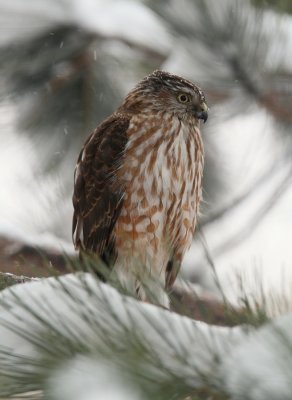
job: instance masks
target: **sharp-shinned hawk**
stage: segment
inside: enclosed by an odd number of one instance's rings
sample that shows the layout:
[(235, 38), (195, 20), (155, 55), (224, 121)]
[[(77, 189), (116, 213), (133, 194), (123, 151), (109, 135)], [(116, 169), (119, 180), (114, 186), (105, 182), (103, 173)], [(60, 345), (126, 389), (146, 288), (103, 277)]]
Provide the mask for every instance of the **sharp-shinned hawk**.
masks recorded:
[[(137, 84), (126, 97), (118, 109), (98, 126), (88, 138), (83, 146), (76, 165), (73, 200), (74, 209), (73, 224), (73, 239), (76, 249), (98, 255), (106, 264), (113, 266), (127, 276), (141, 299), (148, 300), (141, 287), (141, 276), (148, 275), (162, 284), (168, 290), (174, 283), (184, 255), (192, 241), (202, 191), (201, 187), (203, 167), (203, 147), (199, 128), (201, 119), (206, 121), (208, 109), (203, 91), (191, 82), (178, 76), (162, 71), (155, 71)], [(163, 299), (159, 299), (159, 303), (168, 303)]]

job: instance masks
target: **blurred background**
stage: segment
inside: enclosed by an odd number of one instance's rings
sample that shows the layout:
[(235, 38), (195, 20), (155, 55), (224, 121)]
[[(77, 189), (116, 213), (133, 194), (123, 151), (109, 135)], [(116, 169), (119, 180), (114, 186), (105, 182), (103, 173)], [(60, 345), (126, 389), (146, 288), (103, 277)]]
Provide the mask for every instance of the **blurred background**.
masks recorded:
[(208, 288), (215, 286), (211, 278), (214, 266), (225, 293), (231, 298), (237, 298), (241, 284), (252, 296), (263, 290), (268, 293), (272, 290), (290, 291), (292, 272), (292, 2), (272, 0), (163, 0), (25, 0), (0, 0), (0, 139), (0, 237), (2, 268), (5, 253), (13, 254), (21, 243), (73, 252), (71, 234), (73, 170), (81, 145), (92, 129), (116, 108), (125, 94), (144, 76), (156, 69), (163, 69), (186, 77), (203, 88), (210, 108), (209, 119), (202, 129), (206, 155), (204, 179), (204, 202), (202, 206), (199, 226), (193, 245), (184, 262), (183, 276)]

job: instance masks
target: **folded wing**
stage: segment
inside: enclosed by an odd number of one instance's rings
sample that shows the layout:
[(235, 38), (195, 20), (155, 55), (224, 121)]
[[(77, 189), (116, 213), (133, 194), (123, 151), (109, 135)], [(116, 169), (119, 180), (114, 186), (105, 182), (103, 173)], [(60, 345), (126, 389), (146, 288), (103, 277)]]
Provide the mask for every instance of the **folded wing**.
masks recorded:
[(130, 118), (120, 114), (114, 114), (98, 126), (95, 130), (89, 137), (85, 143), (80, 153), (75, 170), (74, 179), (74, 185), (73, 202), (74, 210), (72, 230), (73, 240), (76, 249), (83, 250), (97, 254), (106, 262), (112, 261), (116, 257), (115, 252), (115, 239), (113, 234), (113, 230), (122, 207), (124, 190), (123, 183), (117, 176), (117, 171), (123, 163), (124, 152), (128, 139), (127, 134)]

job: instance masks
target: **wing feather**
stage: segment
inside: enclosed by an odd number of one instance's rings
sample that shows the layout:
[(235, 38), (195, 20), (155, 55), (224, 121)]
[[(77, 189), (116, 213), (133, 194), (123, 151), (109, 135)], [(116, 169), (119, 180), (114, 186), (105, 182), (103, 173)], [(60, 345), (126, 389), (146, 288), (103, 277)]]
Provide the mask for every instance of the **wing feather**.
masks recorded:
[(85, 143), (80, 153), (75, 170), (74, 179), (73, 205), (74, 209), (72, 229), (73, 241), (76, 249), (84, 250), (98, 254), (103, 259), (107, 261), (114, 256), (115, 239), (113, 233), (114, 226), (120, 213), (123, 202), (123, 198), (124, 188), (121, 180), (117, 178), (116, 171), (123, 162), (124, 151), (128, 140), (127, 131), (130, 121), (130, 117), (119, 114), (114, 114), (98, 126), (95, 130), (89, 137)]

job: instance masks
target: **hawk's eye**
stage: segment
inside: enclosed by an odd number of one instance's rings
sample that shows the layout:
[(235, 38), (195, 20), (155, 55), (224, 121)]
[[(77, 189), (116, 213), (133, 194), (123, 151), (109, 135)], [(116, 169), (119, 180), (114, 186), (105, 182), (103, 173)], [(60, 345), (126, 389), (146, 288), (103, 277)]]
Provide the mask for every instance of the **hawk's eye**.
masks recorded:
[(185, 93), (181, 93), (177, 96), (177, 100), (181, 103), (185, 103), (184, 104), (189, 102), (191, 101), (191, 97), (187, 94)]

